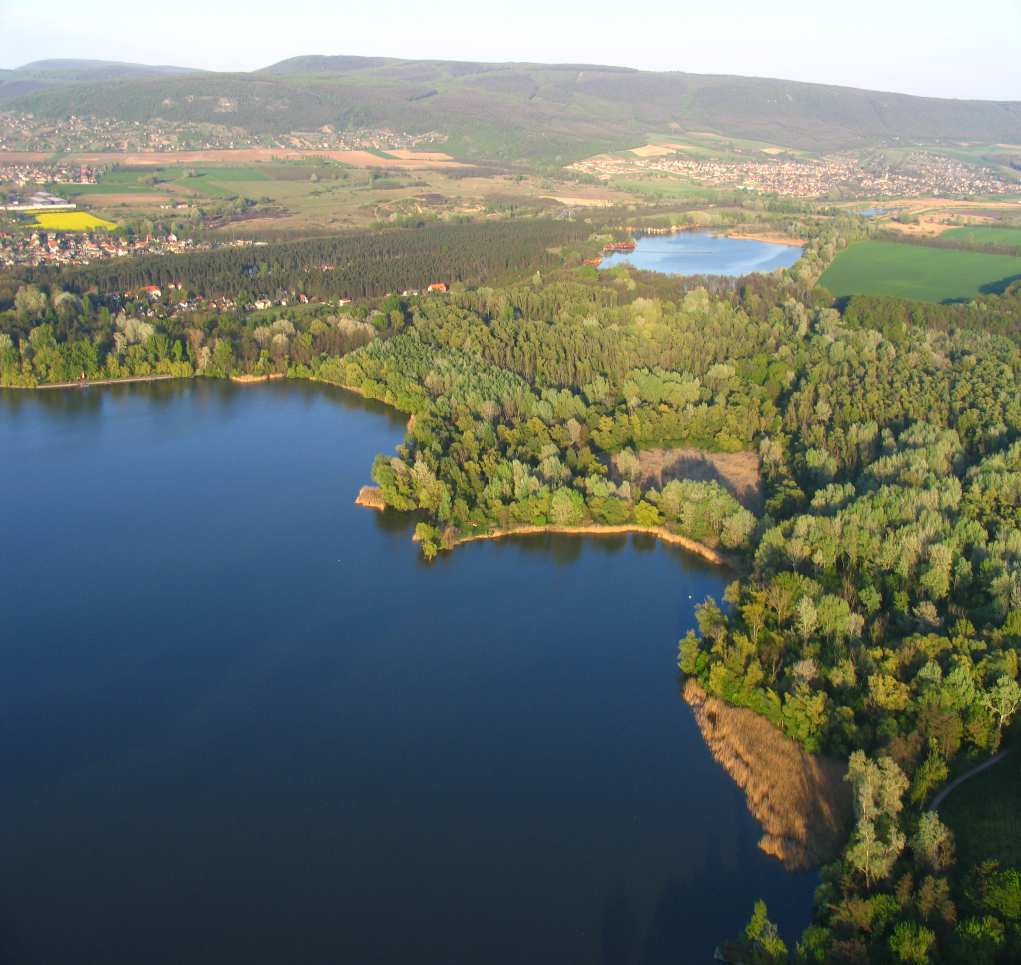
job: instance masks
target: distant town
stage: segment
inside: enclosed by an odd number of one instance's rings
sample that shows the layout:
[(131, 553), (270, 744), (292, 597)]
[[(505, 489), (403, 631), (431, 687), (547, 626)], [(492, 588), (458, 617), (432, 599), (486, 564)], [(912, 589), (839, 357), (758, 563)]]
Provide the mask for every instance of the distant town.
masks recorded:
[(881, 199), (931, 196), (962, 197), (1015, 194), (1019, 191), (1019, 181), (1006, 179), (990, 168), (967, 165), (953, 159), (919, 151), (911, 152), (895, 167), (881, 157), (863, 159), (853, 155), (833, 155), (821, 159), (780, 157), (745, 160), (694, 159), (685, 156), (682, 150), (667, 151), (651, 156), (605, 154), (574, 163), (570, 169), (607, 181), (614, 177), (667, 176), (688, 180), (709, 187), (752, 191), (808, 200), (834, 196)]
[[(384, 127), (338, 130), (328, 124), (311, 131), (296, 130), (281, 134), (261, 135), (223, 124), (177, 122), (158, 119), (146, 122), (126, 121), (105, 117), (72, 115), (58, 120), (40, 119), (30, 113), (0, 112), (0, 152), (34, 152), (43, 153), (229, 150), (245, 148), (320, 150), (410, 149), (442, 143), (447, 136), (436, 131), (414, 134)], [(222, 108), (229, 113), (229, 103)]]
[(72, 232), (37, 230), (25, 231), (0, 231), (0, 268), (17, 266), (34, 267), (49, 265), (86, 265), (105, 260), (129, 256), (169, 254), (211, 250), (226, 247), (245, 247), (262, 243), (245, 240), (225, 240), (221, 242), (196, 241), (179, 238), (172, 232), (164, 236), (149, 235), (131, 240), (109, 232)]

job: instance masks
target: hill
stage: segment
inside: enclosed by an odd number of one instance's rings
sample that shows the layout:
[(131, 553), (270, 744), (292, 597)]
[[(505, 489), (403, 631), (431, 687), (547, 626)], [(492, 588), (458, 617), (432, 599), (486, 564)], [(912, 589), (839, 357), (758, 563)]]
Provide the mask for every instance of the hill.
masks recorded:
[[(1021, 103), (946, 100), (771, 79), (649, 71), (604, 66), (397, 60), (385, 58), (307, 56), (286, 60), (253, 73), (142, 75), (123, 69), (139, 65), (95, 65), (54, 71), (46, 64), (29, 65), (25, 77), (45, 79), (48, 86), (15, 95), (6, 105), (45, 117), (59, 117), (70, 113), (114, 116), (124, 120), (212, 121), (242, 127), (259, 135), (320, 128), (387, 127), (417, 133), (435, 129), (448, 135), (450, 152), (466, 157), (566, 161), (603, 150), (636, 145), (653, 132), (706, 131), (810, 150), (850, 149), (873, 143), (936, 142), (951, 140), (1021, 143)], [(175, 68), (138, 68), (158, 72)]]
[(14, 73), (23, 76), (56, 82), (71, 82), (75, 81), (98, 82), (131, 78), (146, 78), (205, 73), (197, 69), (166, 65), (157, 66), (113, 61), (82, 59), (47, 59), (33, 62), (19, 67)]

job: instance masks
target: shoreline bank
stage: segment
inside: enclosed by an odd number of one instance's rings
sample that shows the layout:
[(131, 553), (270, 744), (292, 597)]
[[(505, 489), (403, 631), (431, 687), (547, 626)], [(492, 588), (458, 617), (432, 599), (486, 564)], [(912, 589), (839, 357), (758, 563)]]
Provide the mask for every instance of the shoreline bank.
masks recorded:
[(741, 569), (739, 560), (735, 557), (692, 539), (672, 532), (664, 527), (646, 527), (636, 524), (610, 525), (588, 524), (577, 526), (561, 526), (552, 524), (543, 526), (537, 525), (528, 525), (506, 529), (496, 529), (489, 532), (460, 537), (455, 541), (454, 546), (478, 541), (493, 540), (516, 536), (546, 534), (588, 536), (610, 536), (632, 534), (652, 535), (666, 543), (679, 546), (713, 564), (735, 570)]
[(179, 375), (157, 374), (159, 375), (135, 376), (116, 379), (102, 379), (30, 385), (0, 385), (0, 389), (25, 390), (38, 390), (80, 389), (96, 386), (111, 386), (120, 384), (154, 382), (175, 379), (187, 379), (194, 378), (194, 375), (185, 376)]
[(780, 232), (756, 232), (728, 231), (714, 233), (720, 236), (740, 240), (756, 241), (773, 244), (778, 244), (790, 247), (804, 247), (806, 243), (804, 239), (800, 239)]
[(245, 385), (250, 384), (254, 384), (284, 379), (285, 375), (282, 373), (273, 373), (264, 375), (245, 374), (241, 375), (232, 375), (228, 377), (232, 383)]
[[(611, 536), (633, 534), (641, 534), (653, 536), (669, 544), (678, 546), (710, 563), (737, 571), (742, 570), (742, 561), (736, 556), (713, 548), (688, 537), (674, 533), (665, 527), (648, 527), (637, 524), (610, 525), (588, 524), (576, 526), (548, 525), (524, 525), (503, 529), (497, 528), (486, 532), (457, 537), (451, 548), (473, 542), (502, 539), (509, 537), (547, 534), (585, 536)], [(387, 509), (378, 487), (365, 485), (361, 487), (354, 501), (356, 505), (379, 511)]]

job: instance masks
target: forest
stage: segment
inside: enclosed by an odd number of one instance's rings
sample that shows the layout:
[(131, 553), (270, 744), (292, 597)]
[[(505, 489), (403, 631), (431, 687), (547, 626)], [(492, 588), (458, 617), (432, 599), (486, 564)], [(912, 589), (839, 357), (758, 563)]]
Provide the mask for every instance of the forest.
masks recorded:
[[(461, 538), (523, 526), (633, 525), (682, 535), (742, 559), (724, 599), (701, 604), (697, 628), (679, 644), (679, 670), (731, 704), (751, 708), (808, 749), (847, 759), (856, 817), (841, 859), (823, 869), (813, 923), (793, 949), (785, 947), (760, 904), (736, 944), (749, 962), (1009, 962), (1021, 959), (1021, 869), (955, 862), (952, 833), (926, 805), (951, 774), (1001, 748), (1021, 700), (1021, 408), (1020, 285), (955, 306), (922, 305), (891, 298), (835, 299), (816, 285), (823, 269), (854, 235), (837, 224), (819, 230), (795, 269), (723, 283), (656, 278), (624, 267), (603, 273), (560, 261), (534, 265), (534, 245), (580, 244), (586, 237), (575, 225), (519, 226), (448, 273), (466, 282), (441, 295), (374, 297), (353, 306), (148, 318), (145, 299), (112, 300), (111, 293), (209, 271), (235, 278), (239, 294), (256, 274), (287, 288), (298, 246), (214, 254), (212, 266), (105, 265), (46, 279), (20, 279), (9, 309), (0, 312), (0, 377), (6, 385), (30, 385), (88, 374), (156, 373), (215, 376), (274, 372), (343, 385), (414, 416), (397, 453), (378, 456), (371, 470), (387, 507), (423, 514), (415, 535), (427, 558), (453, 548)], [(762, 513), (747, 508), (720, 482), (679, 479), (653, 484), (641, 472), (641, 453), (679, 446), (759, 455), (765, 499)], [(309, 242), (302, 251), (358, 278), (362, 254), (346, 240)], [(374, 296), (397, 288), (380, 239), (361, 291)], [(439, 257), (459, 262), (472, 235), (453, 225)], [(315, 278), (325, 296), (347, 290), (325, 271)], [(410, 269), (426, 250), (417, 240), (400, 254)], [(435, 280), (437, 262), (430, 262), (408, 285)], [(490, 275), (518, 274), (500, 285)]]
[(250, 245), (179, 255), (164, 255), (124, 259), (62, 269), (26, 269), (17, 276), (17, 281), (53, 286), (74, 293), (120, 294), (149, 286), (182, 285), (182, 289), (251, 301), (260, 296), (278, 297), (278, 293), (305, 293), (308, 297), (353, 299), (380, 296), (392, 291), (425, 287), (434, 282), (481, 283), (484, 279), (493, 282), (527, 268), (540, 269), (560, 261), (547, 250), (584, 239), (591, 230), (575, 222), (533, 219), (485, 224), (432, 224), (419, 229), (348, 233), (324, 238), (281, 243)]

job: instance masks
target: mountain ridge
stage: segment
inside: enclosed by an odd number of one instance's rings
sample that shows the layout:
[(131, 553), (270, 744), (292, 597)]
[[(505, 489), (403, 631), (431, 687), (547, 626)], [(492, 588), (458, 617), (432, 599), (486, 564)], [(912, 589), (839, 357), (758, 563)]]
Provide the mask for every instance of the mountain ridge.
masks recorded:
[(636, 145), (651, 135), (676, 131), (705, 131), (821, 152), (884, 144), (962, 141), (1021, 143), (1021, 102), (934, 98), (771, 78), (650, 71), (602, 65), (423, 60), (345, 55), (302, 55), (250, 72), (212, 72), (111, 62), (43, 61), (0, 75), (0, 100), (7, 109), (25, 110), (50, 119), (72, 113), (144, 121), (155, 117), (174, 122), (216, 122), (267, 135), (321, 128), (387, 127), (412, 133), (439, 131), (447, 135), (450, 152), (464, 157), (564, 161), (605, 150)]

